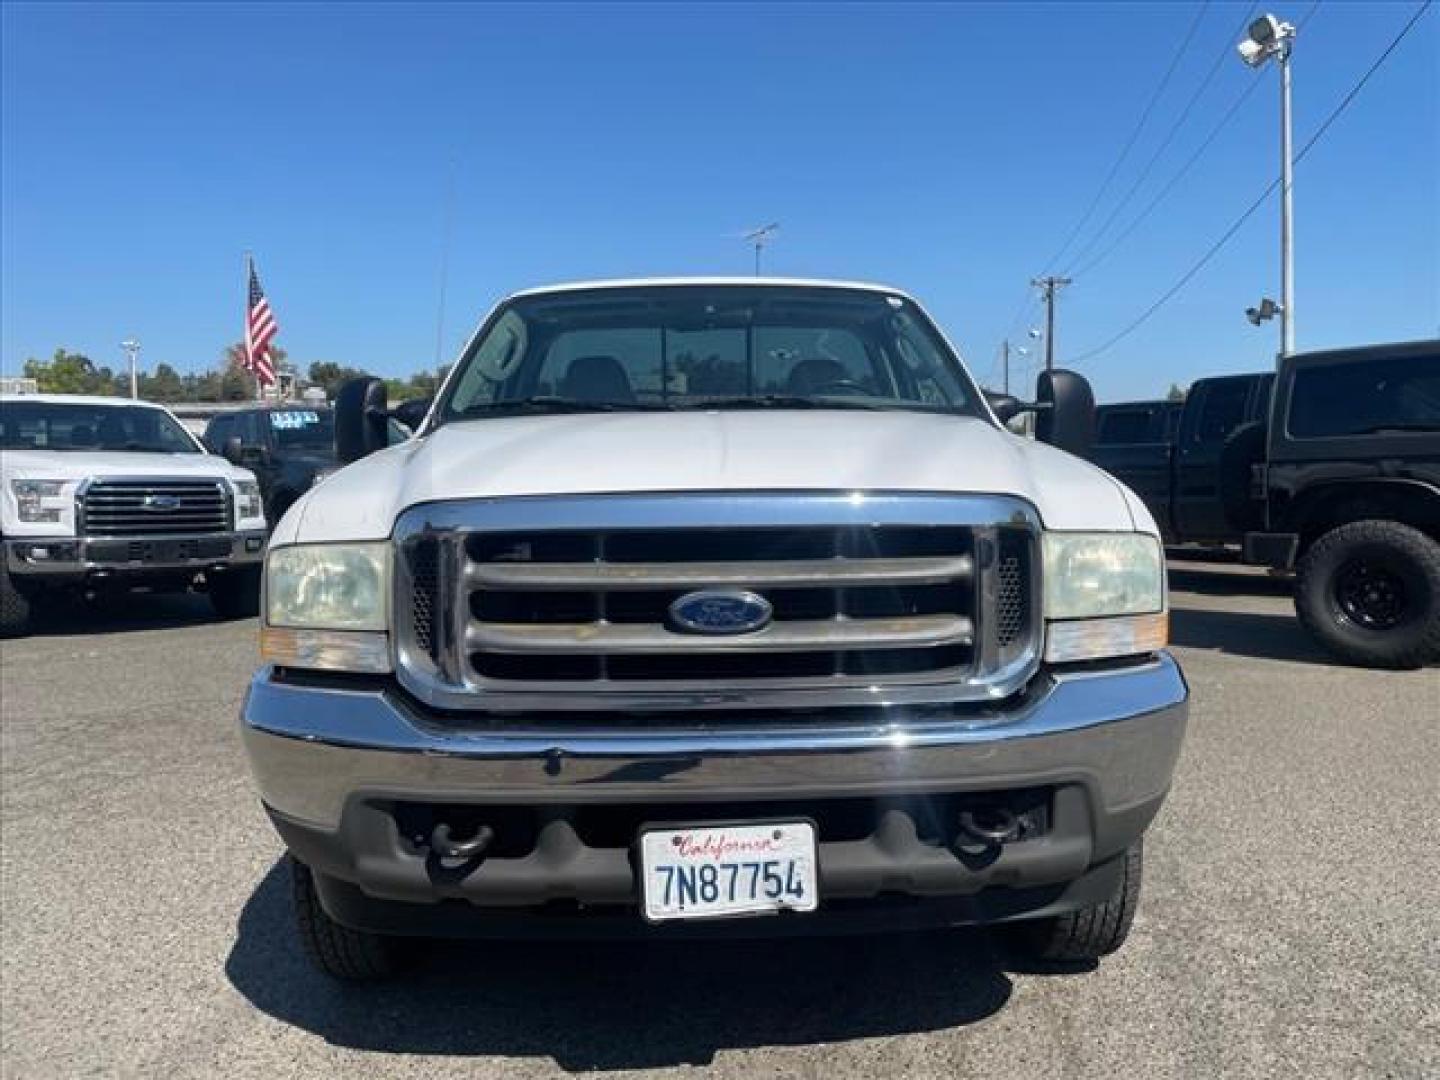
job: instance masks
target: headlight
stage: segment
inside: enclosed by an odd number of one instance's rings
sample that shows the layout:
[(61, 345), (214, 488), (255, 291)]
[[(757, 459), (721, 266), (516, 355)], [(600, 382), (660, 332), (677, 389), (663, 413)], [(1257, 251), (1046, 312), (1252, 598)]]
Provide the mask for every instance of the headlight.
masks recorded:
[(263, 511), (259, 486), (257, 482), (246, 480), (235, 481), (237, 496), (237, 520), (254, 519), (263, 518)]
[(268, 625), (322, 629), (386, 631), (390, 544), (381, 543), (293, 545), (271, 549), (266, 564), (267, 619)]
[(1168, 639), (1162, 550), (1156, 537), (1137, 533), (1045, 533), (1043, 540), (1044, 562), (1044, 612), (1047, 622), (1046, 659), (1058, 662), (1140, 654), (1163, 647)]
[(261, 636), (261, 654), (267, 661), (284, 666), (375, 672), (390, 671), (387, 624), (390, 571), (390, 544), (382, 543), (294, 545), (271, 549), (266, 561), (265, 580), (266, 610)]
[(61, 521), (63, 506), (52, 505), (54, 501), (61, 498), (65, 482), (60, 480), (17, 479), (10, 482), (17, 504), (19, 520), (23, 522), (40, 523), (52, 523)]

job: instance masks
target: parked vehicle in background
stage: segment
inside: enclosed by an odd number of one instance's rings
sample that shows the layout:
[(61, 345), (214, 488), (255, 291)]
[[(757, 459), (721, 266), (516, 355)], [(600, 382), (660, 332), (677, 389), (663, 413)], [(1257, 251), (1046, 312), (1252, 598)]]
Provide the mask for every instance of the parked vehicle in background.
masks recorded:
[(1335, 654), (1358, 664), (1386, 667), (1414, 667), (1440, 659), (1440, 340), (1299, 354), (1285, 359), (1279, 374), (1271, 422), (1237, 438), (1239, 448), (1260, 447), (1230, 465), (1254, 482), (1231, 498), (1255, 524), (1243, 539), (1247, 560), (1296, 571), (1295, 602), (1300, 621)]
[[(277, 524), (287, 510), (310, 487), (340, 467), (336, 456), (334, 411), (328, 406), (292, 402), (224, 412), (210, 419), (202, 441), (212, 452), (253, 471), (259, 480), (266, 516), (271, 524)], [(403, 441), (410, 432), (393, 419), (388, 423), (391, 442)]]
[(1094, 445), (1097, 452), (1102, 448), (1112, 446), (1172, 442), (1176, 437), (1183, 408), (1183, 400), (1161, 400), (1112, 403), (1098, 406), (1096, 410), (1096, 430)]
[(1296, 571), (1296, 606), (1302, 622), (1327, 648), (1348, 661), (1369, 666), (1414, 667), (1440, 658), (1440, 358), (1440, 342), (1426, 341), (1298, 354), (1284, 359), (1277, 379), (1272, 373), (1199, 380), (1187, 396), (1175, 441), (1098, 445), (1089, 456), (1136, 491), (1160, 522), (1168, 543), (1239, 544), (1247, 562)]
[(98, 593), (109, 590), (205, 588), (217, 612), (230, 618), (258, 612), (259, 578), (266, 528), (256, 478), (248, 471), (213, 456), (161, 406), (115, 398), (56, 395), (0, 397), (0, 632), (10, 637), (26, 631), (33, 607), (62, 592)]
[(1248, 461), (1240, 478), (1241, 504), (1229, 496), (1221, 475), (1231, 472), (1227, 450), (1239, 428), (1263, 420), (1268, 412), (1273, 372), (1200, 379), (1191, 388), (1184, 403), (1148, 402), (1106, 405), (1097, 409), (1097, 437), (1089, 458), (1128, 485), (1144, 501), (1159, 524), (1167, 543), (1239, 544), (1250, 521), (1237, 517), (1249, 483)]
[[(1054, 960), (1095, 959), (1121, 946), (1139, 902), (1143, 835), (1166, 795), (1186, 722), (1188, 689), (1168, 652), (1163, 558), (1155, 525), (1139, 500), (1095, 466), (1002, 427), (950, 346), (914, 300), (886, 287), (744, 279), (608, 283), (531, 291), (504, 300), (469, 344), (416, 437), (388, 448), (383, 382), (352, 382), (336, 398), (340, 457), (358, 461), (305, 493), (274, 530), (267, 560), (262, 660), (243, 706), (243, 737), (262, 800), (292, 855), (293, 895), (302, 944), (321, 969), (343, 979), (385, 975), (405, 959), (410, 936), (789, 933), (1009, 922), (1032, 953)], [(1082, 450), (1094, 420), (1085, 380), (1060, 370), (1039, 380), (1039, 438)]]

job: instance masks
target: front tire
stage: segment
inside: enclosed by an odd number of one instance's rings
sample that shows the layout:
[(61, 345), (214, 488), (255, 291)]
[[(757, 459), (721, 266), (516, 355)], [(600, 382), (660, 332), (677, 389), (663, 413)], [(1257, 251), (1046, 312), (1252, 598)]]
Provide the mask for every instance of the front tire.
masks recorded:
[[(6, 569), (0, 565), (0, 638), (10, 638), (23, 636), (28, 633), (32, 606), (30, 599), (17, 586)], [(0, 552), (1, 559), (4, 552)]]
[(1121, 856), (1121, 880), (1114, 894), (1102, 904), (1057, 916), (1019, 924), (1016, 928), (1019, 947), (1030, 957), (1045, 962), (1074, 962), (1095, 961), (1118, 950), (1127, 938), (1139, 903), (1143, 870), (1143, 838), (1135, 841)]
[(293, 907), (301, 946), (309, 959), (323, 974), (345, 981), (376, 981), (391, 977), (406, 968), (409, 955), (403, 940), (349, 928), (334, 921), (325, 911), (318, 897), (312, 871), (292, 856), (286, 856), (291, 866)]
[(1416, 668), (1440, 658), (1440, 544), (1420, 530), (1394, 521), (1364, 520), (1341, 525), (1320, 537), (1303, 556), (1297, 568), (1295, 603), (1300, 622), (1330, 651), (1345, 661), (1367, 667), (1399, 669)]
[(259, 614), (260, 598), (260, 570), (257, 566), (231, 570), (211, 576), (206, 582), (211, 604), (217, 614), (226, 619), (235, 619), (253, 617)]

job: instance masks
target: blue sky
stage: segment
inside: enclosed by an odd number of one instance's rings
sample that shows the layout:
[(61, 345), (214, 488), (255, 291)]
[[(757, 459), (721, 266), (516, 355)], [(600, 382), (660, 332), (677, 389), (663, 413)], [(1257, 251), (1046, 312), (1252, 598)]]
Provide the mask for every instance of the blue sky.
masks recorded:
[[(751, 255), (734, 233), (776, 219), (783, 225), (765, 268), (778, 274), (883, 280), (914, 292), (938, 318), (981, 379), (992, 374), (1000, 338), (1039, 322), (1033, 308), (1015, 319), (1027, 289), (1090, 203), (1200, 9), (1198, 4), (606, 6), (8, 5), (3, 8), (3, 212), (0, 365), (7, 374), (62, 345), (118, 367), (123, 337), (140, 337), (143, 363), (204, 370), (242, 330), (242, 252), (252, 248), (281, 323), (280, 343), (300, 365), (327, 359), (397, 375), (434, 363), (447, 182), (455, 182), (448, 293), (441, 338), (447, 360), (499, 295), (535, 283), (620, 275), (749, 272)], [(1301, 348), (1440, 334), (1440, 10), (1431, 10), (1297, 171), (1297, 329)], [(1057, 340), (1060, 362), (1106, 340), (1168, 287), (1263, 189), (1278, 169), (1276, 72), (1267, 69), (1246, 104), (1161, 206), (1110, 258), (1062, 293)], [(1248, 326), (1242, 309), (1278, 289), (1277, 210), (1273, 199), (1184, 291), (1140, 330), (1083, 366), (1103, 399), (1151, 395), (1207, 374), (1268, 365), (1277, 332)], [(1303, 142), (1417, 7), (1330, 0), (1304, 24), (1295, 59), (1297, 144)], [(1209, 3), (1171, 81), (1087, 228), (1110, 217), (1252, 6)], [(1203, 139), (1254, 76), (1230, 54), (1109, 235), (1119, 231)], [(1298, 21), (1312, 0), (1275, 9)]]

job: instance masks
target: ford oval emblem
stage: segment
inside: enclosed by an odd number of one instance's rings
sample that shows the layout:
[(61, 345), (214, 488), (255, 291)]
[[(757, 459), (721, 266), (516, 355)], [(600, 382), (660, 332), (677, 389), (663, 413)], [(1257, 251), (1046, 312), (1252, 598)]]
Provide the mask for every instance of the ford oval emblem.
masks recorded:
[(678, 598), (669, 607), (670, 617), (676, 628), (686, 632), (710, 635), (738, 635), (759, 631), (769, 624), (773, 615), (773, 606), (764, 597), (748, 591), (708, 590), (689, 593)]
[(180, 505), (180, 500), (177, 496), (166, 494), (149, 494), (144, 497), (141, 505), (143, 509), (153, 511), (165, 511), (177, 509)]

